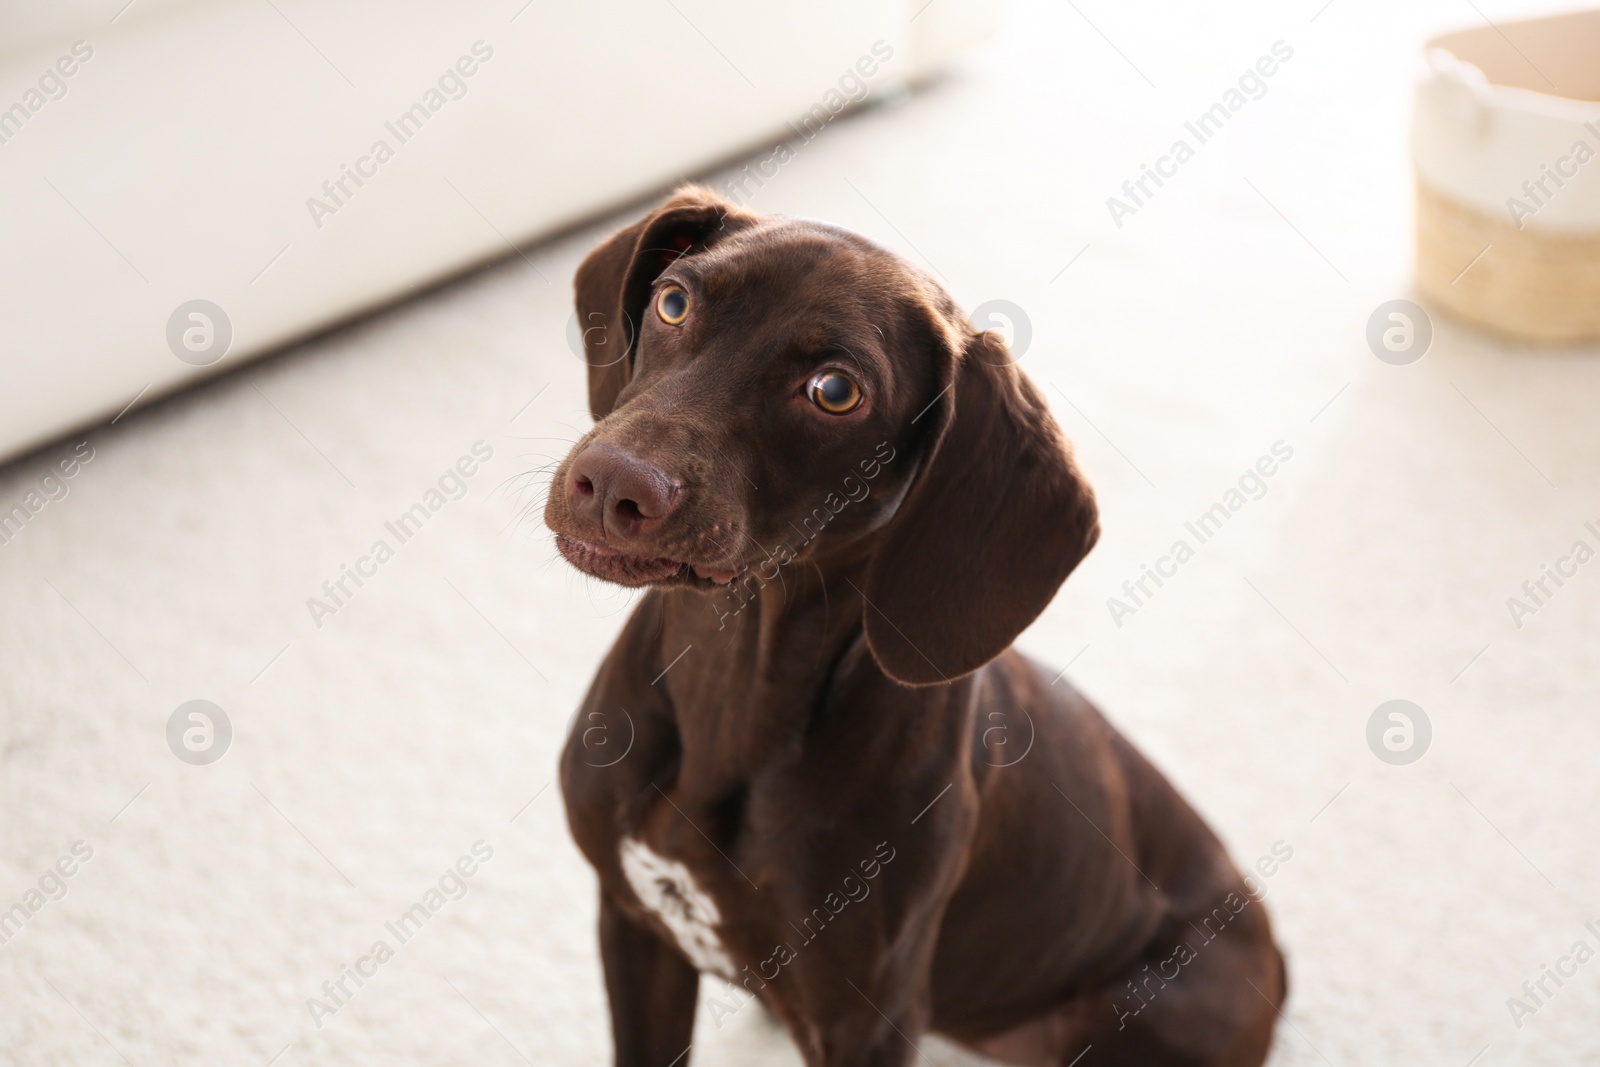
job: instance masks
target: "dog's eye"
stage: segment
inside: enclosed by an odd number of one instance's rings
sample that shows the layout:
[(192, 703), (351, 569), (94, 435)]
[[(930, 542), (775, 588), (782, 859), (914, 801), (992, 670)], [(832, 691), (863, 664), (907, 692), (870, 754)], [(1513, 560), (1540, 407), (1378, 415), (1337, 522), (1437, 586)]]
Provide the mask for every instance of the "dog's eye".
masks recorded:
[(812, 401), (825, 412), (835, 415), (844, 415), (856, 409), (862, 400), (862, 392), (858, 384), (848, 376), (838, 371), (825, 371), (814, 376), (809, 383), (809, 394)]
[(670, 325), (680, 325), (686, 320), (689, 308), (689, 297), (685, 290), (676, 285), (668, 284), (662, 288), (657, 297), (656, 304), (659, 317)]

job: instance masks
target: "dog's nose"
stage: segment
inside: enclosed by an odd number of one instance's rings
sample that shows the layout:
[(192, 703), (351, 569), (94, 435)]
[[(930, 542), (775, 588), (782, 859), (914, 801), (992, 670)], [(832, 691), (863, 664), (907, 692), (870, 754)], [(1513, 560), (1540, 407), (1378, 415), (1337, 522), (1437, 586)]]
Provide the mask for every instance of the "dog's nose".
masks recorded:
[(572, 464), (568, 480), (568, 491), (574, 512), (582, 519), (602, 528), (606, 533), (630, 539), (655, 529), (677, 505), (681, 484), (658, 468), (615, 446), (597, 441), (588, 445)]

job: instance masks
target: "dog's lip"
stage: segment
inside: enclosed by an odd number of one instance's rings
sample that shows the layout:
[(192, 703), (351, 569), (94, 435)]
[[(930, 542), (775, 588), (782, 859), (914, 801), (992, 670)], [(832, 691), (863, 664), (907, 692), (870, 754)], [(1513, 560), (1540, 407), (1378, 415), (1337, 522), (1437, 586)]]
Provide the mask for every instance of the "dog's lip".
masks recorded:
[(692, 565), (691, 569), (699, 577), (721, 585), (729, 584), (739, 572), (732, 568), (717, 568), (698, 565)]
[(608, 544), (564, 534), (556, 534), (557, 547), (572, 564), (587, 573), (622, 585), (637, 586), (679, 578), (691, 581), (697, 579), (708, 584), (727, 585), (738, 575), (738, 569), (705, 564), (697, 564), (668, 557), (649, 557), (628, 554)]
[(557, 533), (556, 542), (559, 550), (576, 567), (595, 576), (624, 585), (641, 585), (679, 575), (684, 568), (684, 563), (665, 557), (647, 557), (630, 555), (603, 543)]

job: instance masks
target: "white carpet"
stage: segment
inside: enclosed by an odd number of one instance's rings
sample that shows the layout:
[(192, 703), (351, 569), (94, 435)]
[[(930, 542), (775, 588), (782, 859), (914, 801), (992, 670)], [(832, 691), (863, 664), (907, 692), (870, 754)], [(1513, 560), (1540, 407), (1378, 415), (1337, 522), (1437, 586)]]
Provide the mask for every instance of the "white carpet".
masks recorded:
[[(1314, 2), (1131, 9), (1105, 2), (1020, 7), (1002, 39), (941, 85), (828, 128), (757, 192), (753, 207), (822, 217), (859, 229), (940, 271), (967, 308), (1001, 298), (1027, 309), (1033, 340), (1022, 363), (1043, 386), (1099, 489), (1105, 535), (1023, 645), (1071, 674), (1208, 814), (1242, 863), (1285, 841), (1294, 855), (1267, 883), (1293, 983), (1274, 1064), (1538, 1064), (1599, 1058), (1600, 963), (1587, 962), (1515, 1026), (1506, 1002), (1581, 939), (1598, 950), (1600, 855), (1593, 847), (1600, 563), (1585, 564), (1518, 628), (1505, 603), (1600, 522), (1600, 352), (1529, 352), (1436, 319), (1432, 350), (1411, 367), (1379, 363), (1363, 338), (1372, 309), (1407, 292), (1410, 188), (1404, 146), (1408, 62), (1423, 33), (1478, 19), (1468, 3)], [(582, 366), (563, 341), (574, 265), (618, 218), (0, 470), (0, 509), (9, 509), (85, 439), (94, 453), (0, 552), (0, 909), (22, 904), (28, 921), (0, 947), (0, 1062), (22, 1064), (591, 1064), (608, 1061), (590, 872), (568, 841), (552, 772), (571, 712), (632, 601), (559, 563), (537, 518), (538, 474), (585, 425)], [(1266, 86), (1118, 229), (1105, 203), (1281, 39), (1294, 49)], [(1106, 603), (1281, 440), (1293, 457), (1133, 614), (1114, 623)], [(695, 1064), (798, 1063), (785, 1038), (752, 1008), (717, 1028), (703, 1013)], [(1432, 720), (1432, 748), (1409, 767), (1381, 763), (1364, 740), (1369, 714), (1392, 697), (1416, 701)], [(192, 698), (216, 702), (232, 721), (232, 747), (210, 767), (181, 763), (165, 740), (169, 715)], [(402, 545), (387, 528), (481, 440), (493, 456)], [(305, 603), (382, 538), (396, 551), (318, 627)], [(382, 939), (398, 950), (330, 1017), (314, 1019), (306, 1003)], [(427, 921), (404, 945), (387, 929), (465, 856)]]

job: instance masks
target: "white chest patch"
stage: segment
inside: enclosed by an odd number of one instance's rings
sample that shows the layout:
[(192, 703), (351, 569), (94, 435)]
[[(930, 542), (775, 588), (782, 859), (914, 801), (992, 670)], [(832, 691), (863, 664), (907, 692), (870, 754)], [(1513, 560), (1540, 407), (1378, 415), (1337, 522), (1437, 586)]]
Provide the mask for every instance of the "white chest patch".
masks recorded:
[(716, 927), (721, 921), (720, 911), (711, 896), (698, 884), (685, 864), (657, 853), (632, 837), (623, 839), (619, 852), (621, 867), (632, 889), (643, 906), (657, 916), (673, 935), (680, 948), (698, 970), (715, 973), (732, 981), (736, 976), (736, 969), (717, 935)]

